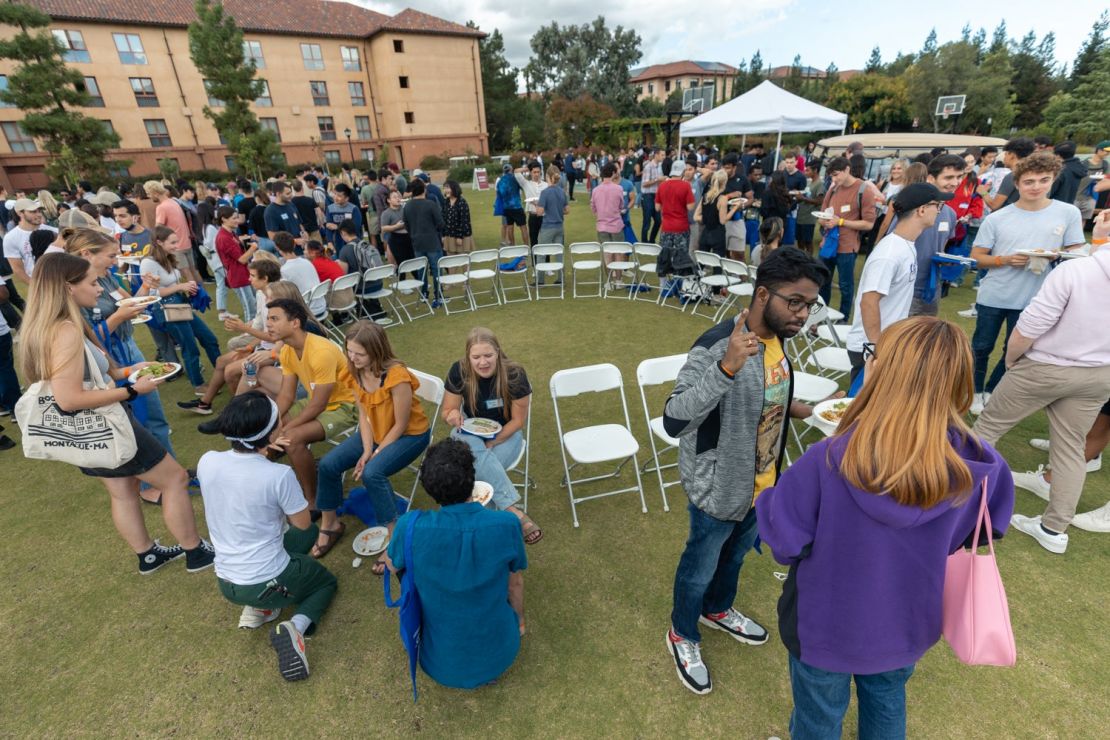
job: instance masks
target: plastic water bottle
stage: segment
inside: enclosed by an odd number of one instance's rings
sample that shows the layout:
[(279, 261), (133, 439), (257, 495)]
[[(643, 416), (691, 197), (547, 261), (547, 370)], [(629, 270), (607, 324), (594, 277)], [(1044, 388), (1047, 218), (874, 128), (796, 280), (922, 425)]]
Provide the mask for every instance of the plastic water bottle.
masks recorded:
[(246, 361), (244, 364), (244, 372), (246, 384), (248, 388), (254, 388), (258, 386), (257, 377), (257, 367), (255, 362), (251, 361)]
[(98, 323), (102, 320), (102, 310), (98, 307), (94, 307), (92, 310), (93, 320), (94, 325)]

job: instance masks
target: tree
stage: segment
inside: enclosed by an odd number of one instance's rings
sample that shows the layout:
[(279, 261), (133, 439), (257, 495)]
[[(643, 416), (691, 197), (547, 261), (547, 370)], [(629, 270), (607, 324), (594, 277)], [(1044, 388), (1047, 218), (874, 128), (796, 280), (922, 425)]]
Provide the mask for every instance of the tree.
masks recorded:
[(51, 21), (49, 16), (33, 8), (15, 3), (1, 3), (0, 8), (0, 25), (19, 27), (16, 34), (0, 42), (0, 59), (12, 60), (18, 64), (8, 75), (8, 89), (0, 93), (0, 100), (22, 110), (24, 117), (20, 124), (25, 132), (41, 142), (50, 157), (45, 166), (46, 174), (72, 186), (79, 179), (103, 180), (107, 170), (106, 152), (120, 145), (119, 136), (101, 121), (87, 117), (77, 110), (91, 102), (81, 72), (65, 65), (63, 47), (47, 29)]
[(684, 90), (680, 87), (675, 87), (668, 96), (664, 103), (664, 111), (681, 111), (683, 106)]
[(1071, 90), (1055, 94), (1044, 110), (1044, 121), (1053, 128), (1068, 136), (1091, 142), (1103, 138), (1110, 129), (1110, 105), (1092, 104), (1092, 101), (1110, 101), (1110, 46), (1104, 46), (1091, 63), (1089, 72), (1082, 76)]
[(576, 147), (593, 138), (596, 129), (602, 122), (615, 117), (616, 113), (612, 107), (596, 100), (588, 95), (582, 95), (574, 99), (560, 98), (553, 99), (547, 110), (547, 119), (560, 146), (567, 145)]
[(1009, 43), (1007, 35), (1007, 29), (1005, 20), (1002, 20), (993, 32), (991, 45), (989, 49), (990, 52), (996, 52), (1008, 48)]
[(802, 71), (802, 65), (800, 54), (795, 56), (788, 72), (787, 77), (783, 80), (782, 87), (788, 91), (797, 94), (803, 86), (804, 82)]
[(767, 78), (767, 73), (763, 66), (763, 62), (761, 54), (758, 49), (753, 56), (745, 72), (743, 62), (738, 67), (738, 72), (736, 80), (733, 87), (733, 96), (734, 98), (752, 89), (757, 86)]
[(925, 41), (922, 50), (922, 55), (931, 54), (936, 52), (938, 47), (937, 44), (937, 35), (935, 27), (932, 28)]
[(875, 73), (880, 72), (883, 66), (880, 48), (879, 46), (874, 46), (865, 68), (865, 73)]
[(1021, 128), (1032, 129), (1042, 122), (1044, 109), (1058, 88), (1057, 81), (1054, 77), (1054, 36), (1050, 33), (1037, 45), (1035, 32), (1030, 31), (1021, 41), (1011, 56), (1012, 73), (1011, 82), (1011, 90), (1015, 97), (1017, 108), (1013, 124)]
[(530, 41), (533, 54), (524, 70), (526, 76), (547, 101), (555, 97), (574, 99), (584, 95), (613, 107), (624, 116), (634, 113), (637, 108), (637, 95), (629, 80), (629, 68), (639, 62), (641, 38), (634, 30), (626, 30), (620, 25), (610, 31), (602, 15), (589, 24), (561, 26), (555, 21), (539, 29)]
[(988, 53), (984, 56), (976, 74), (971, 75), (966, 85), (967, 105), (957, 124), (964, 131), (974, 131), (988, 136), (993, 131), (1008, 131), (1013, 121), (1016, 112), (1009, 84), (1011, 78), (1010, 55), (1006, 48), (1002, 50)]
[(886, 131), (909, 128), (914, 116), (904, 77), (890, 77), (877, 73), (865, 73), (832, 85), (826, 104), (848, 114), (850, 121), (857, 123), (862, 131)]
[[(517, 71), (511, 66), (506, 57), (503, 37), (498, 28), (479, 41), (479, 58), (486, 118), (486, 124), (491, 150), (502, 150), (510, 146), (512, 128), (518, 121), (521, 110), (520, 99), (517, 94)], [(474, 29), (478, 26), (471, 21), (466, 24)]]
[(1080, 81), (1092, 72), (1101, 52), (1106, 46), (1106, 33), (1110, 25), (1110, 11), (1104, 11), (1093, 25), (1091, 31), (1073, 63), (1068, 85), (1069, 89), (1074, 89)]
[(220, 0), (196, 0), (195, 9), (198, 18), (188, 28), (190, 55), (194, 64), (205, 80), (209, 98), (221, 101), (221, 106), (204, 105), (203, 114), (211, 120), (224, 140), (239, 170), (257, 176), (282, 158), (281, 149), (273, 132), (262, 127), (249, 105), (264, 92), (264, 82), (255, 78), (256, 69), (253, 61), (243, 58), (243, 35), (232, 16), (226, 14)]

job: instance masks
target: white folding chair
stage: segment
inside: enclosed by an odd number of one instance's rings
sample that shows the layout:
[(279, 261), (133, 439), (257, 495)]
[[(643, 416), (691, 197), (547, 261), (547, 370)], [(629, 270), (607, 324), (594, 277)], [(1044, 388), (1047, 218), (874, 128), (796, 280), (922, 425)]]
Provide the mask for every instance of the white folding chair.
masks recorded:
[[(419, 385), (415, 392), (415, 396), (425, 403), (434, 406), (432, 412), (429, 416), (429, 440), (434, 439), (435, 431), (445, 393), (444, 383), (441, 378), (410, 368), (411, 373), (419, 380)], [(410, 464), (406, 467), (414, 473), (415, 479), (408, 500), (410, 504), (414, 497), (419, 483), (419, 464)], [(419, 458), (422, 463), (426, 451)]]
[(516, 459), (506, 470), (511, 481), (515, 475), (521, 476), (521, 482), (513, 481), (513, 485), (522, 491), (523, 501), (522, 510), (527, 513), (529, 488), (535, 488), (535, 481), (529, 476), (530, 464), (530, 444), (532, 417), (531, 403), (533, 396), (529, 394), (528, 401), (528, 411), (524, 428), (523, 443), (520, 453)]
[[(633, 253), (637, 263), (636, 272), (636, 284), (630, 295), (633, 300), (645, 300), (657, 302), (662, 289), (657, 267), (657, 260), (662, 248), (658, 244), (638, 242), (633, 245)], [(650, 293), (650, 289), (654, 289), (658, 292), (655, 298), (638, 298), (641, 293)], [(648, 276), (655, 275), (656, 283), (653, 287), (648, 281)], [(641, 290), (646, 286), (649, 290)]]
[[(386, 264), (378, 267), (369, 268), (363, 273), (360, 287), (357, 296), (362, 304), (363, 314), (369, 319), (385, 327), (402, 324), (403, 320), (395, 298), (394, 287), (387, 287), (385, 281), (391, 279), (395, 285), (397, 278), (396, 272), (393, 265)], [(392, 314), (376, 319), (371, 315), (366, 307), (365, 301), (377, 300), (384, 310), (388, 307)], [(379, 283), (380, 287), (375, 290), (370, 287)]]
[[(794, 399), (811, 405), (827, 398), (838, 391), (839, 385), (837, 381), (817, 375), (796, 370), (793, 374)], [(798, 426), (805, 421), (791, 419), (790, 428), (799, 453), (805, 452), (804, 438), (813, 427), (807, 425), (799, 433)]]
[[(718, 290), (729, 287), (735, 279), (723, 272), (721, 258), (715, 253), (699, 250), (694, 252), (694, 258), (698, 268), (697, 282), (698, 290), (698, 299), (691, 301), (692, 307), (691, 314), (701, 316), (713, 320), (717, 313), (714, 301), (720, 301)], [(711, 312), (707, 314), (700, 313), (699, 308), (704, 304), (711, 306)]]
[[(328, 330), (343, 343), (344, 337), (341, 326), (357, 318), (359, 301), (355, 293), (355, 289), (362, 277), (358, 271), (341, 276), (333, 281), (327, 295), (327, 302), (329, 310), (325, 325)], [(332, 318), (332, 314), (343, 314), (354, 318), (337, 325)], [(349, 298), (343, 298), (341, 293), (345, 291), (350, 291)]]
[[(428, 268), (428, 259), (424, 256), (403, 261), (398, 267), (395, 281), (393, 288), (398, 294), (398, 306), (410, 322), (418, 318), (434, 315), (430, 301), (425, 298), (422, 292), (425, 286), (425, 273)], [(405, 295), (415, 295), (415, 300), (407, 302), (401, 297)], [(420, 309), (416, 313), (410, 312), (409, 308)], [(420, 277), (403, 277), (407, 274)]]
[[(331, 283), (331, 279), (322, 281), (309, 290), (302, 292), (305, 303), (308, 307), (313, 319), (319, 324), (330, 337), (335, 337), (330, 326), (330, 318), (327, 306), (327, 298)], [(324, 307), (321, 313), (314, 311), (312, 307), (314, 302), (318, 302), (323, 299)]]
[[(588, 294), (581, 297), (602, 297), (602, 273), (601, 246), (596, 242), (578, 242), (571, 244), (569, 248), (572, 277), (572, 296), (576, 298), (580, 297), (578, 292), (579, 283), (585, 286), (596, 285), (597, 292)], [(586, 255), (589, 259), (573, 259), (577, 256)], [(579, 282), (579, 274), (587, 279)], [(588, 280), (592, 274), (594, 280)]]
[[(637, 380), (644, 412), (649, 432), (649, 440), (652, 452), (652, 462), (645, 465), (642, 471), (646, 473), (654, 471), (657, 475), (665, 511), (670, 511), (665, 488), (680, 484), (680, 480), (664, 481), (662, 470), (678, 467), (678, 461), (664, 465), (660, 459), (660, 453), (678, 449), (679, 441), (665, 432), (662, 415), (654, 417), (650, 413), (645, 392), (645, 388), (674, 382), (679, 372), (686, 362), (687, 354), (683, 353), (666, 357), (648, 359), (641, 362), (637, 369)], [(660, 451), (657, 440), (666, 446)]]
[[(543, 296), (543, 288), (555, 288), (557, 285), (547, 284), (547, 279), (557, 280), (558, 299), (564, 299), (564, 277), (565, 273), (564, 256), (564, 247), (560, 244), (537, 244), (531, 249), (536, 291), (536, 300), (557, 298), (554, 296)], [(542, 277), (544, 282), (540, 283)]]
[[(459, 308), (457, 303), (454, 313), (476, 310), (469, 282), (470, 254), (460, 254), (441, 257), (437, 262), (439, 299), (444, 310), (447, 315), (451, 315), (450, 302), (445, 293), (445, 288), (456, 286), (462, 286), (462, 297), (464, 308)], [(461, 272), (450, 273), (446, 271), (461, 268)]]
[[(506, 304), (514, 302), (532, 301), (531, 289), (529, 285), (529, 273), (527, 263), (530, 251), (527, 245), (511, 245), (501, 247), (498, 251), (498, 262), (497, 279), (502, 301)], [(509, 263), (524, 257), (523, 267), (517, 270), (504, 270), (499, 266)], [(524, 298), (509, 299), (509, 290), (523, 290), (525, 294)], [(515, 286), (510, 283), (513, 275), (520, 276), (520, 285)]]
[(720, 262), (723, 273), (733, 281), (726, 287), (727, 295), (726, 300), (722, 303), (713, 317), (714, 323), (718, 323), (737, 302), (741, 297), (751, 297), (754, 293), (754, 286), (753, 282), (747, 282), (749, 274), (747, 265), (740, 261), (721, 257)]
[(638, 264), (634, 261), (633, 246), (627, 242), (605, 242), (602, 246), (603, 261), (606, 256), (612, 255), (617, 258), (603, 265), (605, 279), (603, 285), (603, 298), (609, 298), (611, 293), (618, 294), (623, 298), (631, 298), (631, 293), (624, 295), (620, 291), (635, 290), (635, 284), (616, 287), (615, 282), (619, 282), (623, 284), (623, 280), (615, 281), (612, 278), (613, 273), (619, 273), (623, 278), (625, 272), (631, 273), (631, 277), (635, 279), (635, 269)]
[[(556, 425), (564, 467), (564, 476), (561, 484), (567, 487), (575, 527), (579, 526), (576, 505), (585, 501), (633, 491), (638, 492), (643, 513), (647, 513), (637, 457), (639, 445), (632, 433), (620, 370), (612, 364), (607, 363), (557, 371), (551, 378), (549, 385), (554, 405)], [(616, 390), (620, 396), (624, 418), (624, 425), (611, 423), (587, 426), (564, 432), (559, 409), (559, 400), (587, 393), (597, 393)], [(626, 463), (631, 460), (637, 485), (577, 498), (574, 492), (574, 485), (617, 477)], [(571, 472), (575, 466), (620, 461), (613, 473), (574, 479)]]
[[(500, 258), (498, 249), (473, 250), (469, 255), (470, 262), (468, 287), (474, 309), (502, 305), (502, 298), (499, 291), (498, 271)], [(476, 290), (475, 281), (489, 281), (489, 290)], [(492, 303), (481, 303), (477, 300), (477, 296), (485, 296), (490, 295), (494, 299)]]

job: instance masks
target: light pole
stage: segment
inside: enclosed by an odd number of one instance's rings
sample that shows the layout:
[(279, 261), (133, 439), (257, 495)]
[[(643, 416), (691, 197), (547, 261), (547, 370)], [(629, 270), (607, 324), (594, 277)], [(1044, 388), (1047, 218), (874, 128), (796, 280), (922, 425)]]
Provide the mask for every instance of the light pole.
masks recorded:
[(353, 146), (351, 142), (351, 132), (350, 128), (345, 128), (343, 133), (347, 140), (350, 156), (350, 161), (354, 163), (355, 159), (353, 152)]

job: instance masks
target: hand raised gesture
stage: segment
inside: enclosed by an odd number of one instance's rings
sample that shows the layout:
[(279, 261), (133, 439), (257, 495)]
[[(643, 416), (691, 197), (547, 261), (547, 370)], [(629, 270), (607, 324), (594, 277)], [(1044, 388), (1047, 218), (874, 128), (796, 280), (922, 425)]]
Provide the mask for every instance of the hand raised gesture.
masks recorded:
[(741, 369), (749, 357), (759, 352), (759, 343), (757, 335), (746, 328), (746, 322), (748, 314), (748, 309), (744, 309), (737, 318), (735, 326), (730, 336), (725, 354), (721, 361), (722, 366), (729, 374), (734, 374)]

